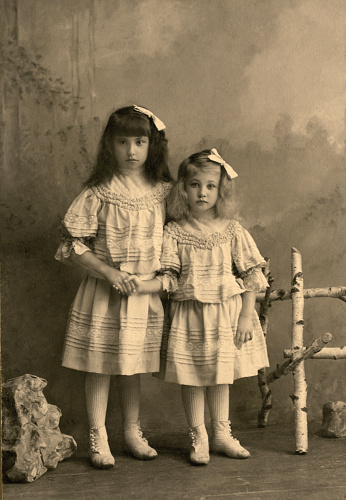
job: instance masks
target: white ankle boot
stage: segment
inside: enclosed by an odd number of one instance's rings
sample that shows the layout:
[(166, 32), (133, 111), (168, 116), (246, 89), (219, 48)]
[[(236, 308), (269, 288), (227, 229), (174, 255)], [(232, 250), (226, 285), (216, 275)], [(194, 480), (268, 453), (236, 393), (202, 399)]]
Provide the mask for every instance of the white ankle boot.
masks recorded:
[(208, 435), (204, 424), (200, 424), (199, 426), (193, 427), (189, 429), (189, 434), (191, 438), (192, 442), (190, 456), (190, 460), (193, 464), (198, 465), (204, 465), (208, 464), (210, 459), (209, 452), (209, 448)]
[(107, 434), (105, 426), (96, 429), (91, 427), (89, 436), (90, 442), (89, 456), (92, 464), (95, 468), (103, 469), (113, 467), (115, 462), (114, 458), (112, 455), (109, 447)]
[(123, 434), (123, 448), (124, 452), (132, 455), (136, 458), (143, 460), (149, 460), (155, 458), (157, 454), (156, 450), (150, 447), (147, 440), (143, 436), (140, 426), (140, 422), (135, 423), (124, 423)]
[(248, 458), (251, 453), (240, 445), (239, 441), (232, 436), (231, 427), (231, 423), (228, 421), (212, 421), (212, 435), (211, 446), (210, 448), (212, 452), (226, 454), (228, 457), (242, 459)]

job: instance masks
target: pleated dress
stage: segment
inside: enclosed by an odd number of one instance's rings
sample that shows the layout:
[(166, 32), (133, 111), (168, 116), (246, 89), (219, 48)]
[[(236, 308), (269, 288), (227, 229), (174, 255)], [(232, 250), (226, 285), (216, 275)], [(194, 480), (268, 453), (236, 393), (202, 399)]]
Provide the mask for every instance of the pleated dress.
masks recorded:
[(220, 384), (232, 384), (236, 379), (257, 375), (258, 369), (269, 366), (266, 344), (257, 313), (254, 308), (252, 319), (253, 329), (253, 338), (238, 349), (234, 343), (239, 314), (242, 306), (242, 294), (247, 290), (255, 292), (265, 290), (268, 285), (261, 269), (265, 262), (249, 232), (236, 221), (230, 220), (221, 231), (215, 231), (215, 222), (210, 220), (210, 231), (206, 237), (204, 232), (188, 232), (175, 222), (170, 223), (164, 228), (163, 249), (161, 260), (163, 286), (170, 294), (170, 303), (165, 316), (161, 353), (161, 365), (158, 377), (166, 381), (184, 385), (209, 386)]
[[(159, 370), (161, 344), (163, 321), (163, 307), (158, 294), (143, 294), (123, 296), (114, 289), (108, 281), (96, 273), (87, 271), (70, 309), (62, 357), (62, 366), (86, 372), (115, 375), (131, 375), (137, 373), (151, 373)], [(171, 187), (169, 183), (160, 182), (153, 188), (143, 187), (138, 179), (124, 176), (114, 177), (108, 184), (85, 189), (74, 201), (66, 213), (62, 225), (65, 233), (55, 257), (57, 260), (64, 261), (69, 258), (72, 248), (78, 255), (90, 250), (100, 259), (119, 270), (138, 275), (143, 280), (151, 280), (160, 269), (160, 261), (165, 213), (165, 200)]]

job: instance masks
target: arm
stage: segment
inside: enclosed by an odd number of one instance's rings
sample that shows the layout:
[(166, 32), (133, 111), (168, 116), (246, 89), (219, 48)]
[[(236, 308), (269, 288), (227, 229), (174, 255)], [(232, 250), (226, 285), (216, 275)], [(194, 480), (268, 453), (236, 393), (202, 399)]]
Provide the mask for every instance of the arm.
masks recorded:
[(242, 294), (242, 308), (238, 320), (238, 325), (235, 340), (236, 347), (239, 349), (242, 347), (243, 343), (247, 342), (248, 340), (252, 340), (253, 330), (253, 326), (252, 319), (255, 305), (256, 297), (256, 291), (247, 291)]
[(127, 280), (129, 276), (128, 273), (121, 271), (110, 266), (105, 262), (101, 260), (91, 251), (87, 251), (79, 255), (73, 249), (71, 252), (71, 257), (80, 264), (87, 268), (88, 270), (93, 271), (99, 274), (105, 278), (109, 283), (121, 293), (130, 294), (133, 292), (134, 286), (132, 283)]
[(132, 292), (133, 294), (148, 293), (157, 293), (163, 291), (163, 284), (159, 279), (155, 278), (145, 281), (141, 280), (138, 276), (134, 275), (128, 276), (127, 283), (133, 287)]
[(257, 292), (269, 286), (262, 272), (261, 267), (265, 262), (258, 249), (251, 235), (243, 228), (240, 225), (232, 241), (232, 254), (237, 271), (238, 277), (242, 279), (245, 291), (242, 295), (243, 304), (238, 321), (238, 326), (235, 338), (235, 344), (240, 349), (244, 343), (252, 339), (253, 331), (252, 317), (253, 317)]

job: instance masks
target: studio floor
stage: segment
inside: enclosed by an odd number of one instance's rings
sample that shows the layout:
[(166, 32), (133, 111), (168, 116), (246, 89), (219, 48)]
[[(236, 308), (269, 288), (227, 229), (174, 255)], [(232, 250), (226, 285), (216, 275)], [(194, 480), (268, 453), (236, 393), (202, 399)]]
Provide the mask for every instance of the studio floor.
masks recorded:
[(157, 449), (159, 456), (154, 460), (145, 462), (123, 455), (119, 446), (115, 443), (110, 443), (116, 459), (115, 467), (107, 470), (95, 470), (89, 464), (85, 447), (78, 450), (71, 458), (60, 463), (55, 470), (49, 470), (34, 483), (26, 484), (3, 483), (3, 500), (17, 500), (62, 499), (67, 500), (150, 499), (248, 499), (252, 500), (329, 499), (346, 500), (346, 438), (332, 439), (321, 437), (318, 432), (309, 431), (309, 452), (305, 455), (294, 454), (295, 446), (294, 429), (282, 428), (270, 425), (264, 429), (250, 428), (234, 429), (234, 434), (251, 453), (251, 458), (244, 460), (235, 460), (213, 454), (208, 466), (191, 466), (188, 459), (189, 447), (189, 439), (185, 432), (170, 434), (160, 431), (146, 433), (151, 445)]

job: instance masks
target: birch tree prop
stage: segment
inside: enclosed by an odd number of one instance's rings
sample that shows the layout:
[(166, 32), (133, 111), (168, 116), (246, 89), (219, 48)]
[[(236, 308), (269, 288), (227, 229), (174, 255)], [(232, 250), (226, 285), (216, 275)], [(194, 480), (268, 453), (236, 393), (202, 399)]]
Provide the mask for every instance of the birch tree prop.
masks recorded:
[(266, 337), (268, 322), (268, 310), (272, 302), (280, 302), (286, 300), (292, 300), (292, 345), (290, 349), (284, 349), (285, 362), (277, 365), (274, 370), (267, 374), (265, 369), (258, 370), (258, 383), (262, 397), (262, 407), (258, 414), (258, 427), (266, 427), (269, 412), (272, 407), (271, 391), (268, 386), (283, 376), (293, 372), (295, 393), (290, 395), (292, 401), (295, 405), (296, 433), (296, 454), (307, 454), (307, 410), (306, 406), (307, 390), (305, 376), (304, 359), (331, 359), (335, 360), (346, 359), (346, 346), (336, 347), (325, 347), (334, 337), (329, 333), (325, 333), (315, 340), (307, 347), (303, 347), (303, 325), (304, 299), (325, 297), (326, 298), (336, 298), (346, 302), (346, 286), (307, 289), (303, 290), (303, 278), (300, 252), (294, 248), (291, 248), (292, 288), (288, 290), (281, 289), (275, 290), (271, 289), (272, 278), (269, 273), (269, 258), (263, 270), (270, 286), (265, 292), (257, 293), (256, 300), (260, 305), (260, 320), (263, 332)]
[[(302, 261), (300, 252), (296, 249), (292, 247), (291, 252), (291, 262), (292, 284), (291, 295), (292, 293), (292, 348), (294, 351), (292, 357), (293, 361), (300, 356), (303, 348), (303, 334), (304, 322), (303, 318), (304, 308), (304, 295), (303, 284)], [(295, 420), (296, 450), (296, 454), (306, 454), (308, 449), (307, 412), (306, 399), (307, 401), (307, 387), (305, 377), (304, 361), (299, 363), (293, 372), (294, 386), (294, 393), (290, 395), (292, 401), (295, 406)]]

